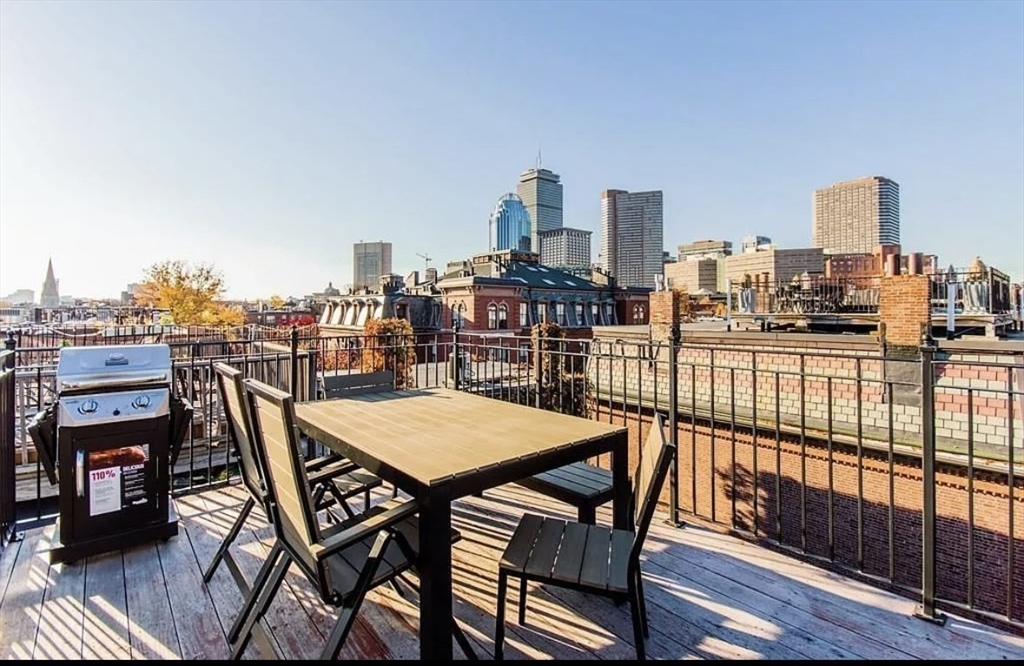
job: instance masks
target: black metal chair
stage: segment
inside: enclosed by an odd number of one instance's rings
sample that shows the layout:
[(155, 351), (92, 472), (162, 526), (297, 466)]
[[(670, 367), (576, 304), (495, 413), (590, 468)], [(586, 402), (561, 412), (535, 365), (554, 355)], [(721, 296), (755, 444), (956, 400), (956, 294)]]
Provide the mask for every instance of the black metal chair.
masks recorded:
[[(265, 473), (276, 540), (236, 621), (241, 630), (228, 638), (234, 643), (232, 658), (239, 659), (247, 646), (254, 628), (266, 612), (290, 565), (294, 563), (313, 586), (324, 603), (342, 609), (321, 655), (322, 660), (337, 658), (367, 592), (378, 585), (395, 580), (402, 573), (414, 569), (418, 558), (418, 502), (389, 500), (323, 531), (315, 517), (315, 507), (297, 445), (298, 437), (291, 395), (251, 379), (245, 381), (249, 407), (253, 416), (254, 438)], [(458, 643), (470, 658), (476, 658), (464, 634), (452, 617), (452, 630)], [(461, 537), (454, 529), (451, 536), (453, 542)]]
[[(238, 536), (252, 509), (258, 505), (270, 519), (269, 498), (254, 442), (252, 423), (246, 402), (241, 371), (225, 363), (215, 363), (214, 370), (227, 420), (229, 440), (233, 443), (238, 456), (241, 480), (249, 495), (231, 528), (225, 537), (203, 575), (204, 582), (210, 582), (221, 561), (227, 558), (237, 583), (239, 575), (231, 564), (229, 548)], [(364, 494), (364, 510), (369, 508), (371, 490), (383, 484), (375, 475), (360, 470), (353, 462), (340, 458), (313, 459), (304, 463), (316, 507), (321, 510), (339, 505), (348, 516), (354, 515), (346, 500)]]
[(662, 415), (656, 415), (643, 448), (635, 479), (634, 510), (634, 529), (624, 530), (527, 514), (522, 517), (500, 560), (494, 659), (503, 659), (504, 615), (509, 577), (520, 578), (519, 623), (525, 624), (527, 581), (531, 580), (609, 597), (618, 602), (629, 600), (638, 660), (646, 657), (644, 640), (649, 634), (639, 558), (674, 452), (674, 446), (665, 439)]

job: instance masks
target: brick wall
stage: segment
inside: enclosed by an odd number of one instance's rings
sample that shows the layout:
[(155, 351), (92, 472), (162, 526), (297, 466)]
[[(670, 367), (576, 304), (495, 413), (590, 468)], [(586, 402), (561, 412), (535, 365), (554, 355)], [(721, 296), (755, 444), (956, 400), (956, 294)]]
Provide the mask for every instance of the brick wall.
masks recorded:
[(930, 278), (925, 275), (897, 275), (881, 277), (879, 300), (879, 322), (884, 326), (885, 338), (887, 343), (896, 347), (915, 348), (921, 344), (923, 332), (930, 323), (931, 318), (930, 291)]
[[(874, 344), (832, 342), (830, 347), (813, 336), (811, 342), (801, 342), (798, 335), (752, 335), (712, 338), (685, 338), (678, 352), (678, 398), (681, 412), (696, 408), (698, 414), (728, 420), (750, 421), (755, 415), (760, 425), (774, 427), (777, 416), (783, 429), (806, 429), (826, 436), (830, 425), (835, 438), (858, 438), (888, 444), (890, 425), (896, 445), (920, 446), (922, 416), (920, 397), (921, 360), (900, 361), (907, 373), (893, 377), (892, 362), (883, 360), (881, 348)], [(1005, 447), (1011, 440), (1024, 461), (1024, 395), (1013, 394), (1024, 389), (1024, 366), (1018, 358), (999, 353), (983, 354), (940, 350), (935, 357), (935, 394), (936, 434), (940, 449), (965, 451), (969, 443), (982, 447)], [(587, 372), (595, 395), (647, 405), (668, 405), (669, 363), (667, 344), (624, 344), (595, 340)], [(652, 294), (652, 317), (663, 317), (666, 298), (653, 298), (670, 292)], [(664, 328), (663, 318), (652, 321), (652, 332)], [(917, 402), (900, 398), (903, 393), (916, 393)], [(968, 400), (975, 409), (968, 415)]]
[[(805, 439), (759, 431), (755, 439), (750, 428), (722, 424), (712, 430), (707, 420), (680, 417), (677, 429), (679, 471), (677, 497), (681, 511), (757, 537), (773, 541), (869, 574), (918, 591), (921, 583), (922, 522), (922, 472), (919, 458), (898, 453), (892, 456), (892, 473), (888, 453), (864, 450), (859, 461), (856, 447), (837, 443), (832, 446), (814, 436)], [(1024, 621), (1024, 566), (1018, 566), (1024, 551), (1024, 475), (1016, 475), (1012, 505), (1006, 475), (976, 470), (970, 483), (962, 465), (939, 464), (937, 475), (937, 529), (936, 582), (938, 598), (967, 603), (968, 534), (973, 534), (974, 604), (977, 609), (1005, 615), (1007, 607), (1007, 552), (1010, 540), (1010, 515), (1013, 511), (1013, 538), (1018, 565), (1013, 570), (1012, 618)], [(593, 404), (591, 418), (626, 426), (630, 433), (631, 466), (636, 464), (640, 441), (648, 429), (652, 411), (611, 401)], [(858, 562), (858, 534), (862, 535), (863, 557)], [(668, 503), (671, 491), (667, 483), (661, 501)], [(973, 516), (969, 515), (969, 489), (973, 490)], [(858, 525), (858, 495), (864, 521)]]

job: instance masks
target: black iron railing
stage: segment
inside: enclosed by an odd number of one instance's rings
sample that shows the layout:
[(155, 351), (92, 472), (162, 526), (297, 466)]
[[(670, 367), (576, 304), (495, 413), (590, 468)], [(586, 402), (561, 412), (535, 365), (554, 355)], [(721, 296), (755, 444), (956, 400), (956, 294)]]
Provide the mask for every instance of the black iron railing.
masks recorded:
[[(317, 398), (317, 380), (326, 374), (399, 370), (405, 384), (422, 388), (443, 386), (628, 427), (634, 447), (655, 413), (666, 413), (678, 453), (665, 497), (671, 521), (710, 521), (762, 543), (922, 599), (920, 615), (939, 620), (939, 607), (967, 610), (1020, 631), (1024, 626), (1024, 567), (1019, 566), (1024, 505), (1024, 353), (982, 358), (924, 346), (916, 357), (884, 358), (881, 351), (803, 350), (736, 344), (681, 343), (676, 330), (665, 340), (580, 340), (455, 331), (381, 339), (358, 335), (326, 337), (298, 328), (243, 341), (196, 341), (175, 350), (175, 390), (192, 402), (198, 416), (178, 462), (175, 493), (231, 481), (237, 474), (212, 373), (213, 364), (223, 359), (252, 376), (294, 392), (299, 400)], [(18, 369), (16, 417), (22, 419), (51, 397), (52, 366), (30, 365)], [(381, 367), (390, 359), (415, 359), (401, 368)]]

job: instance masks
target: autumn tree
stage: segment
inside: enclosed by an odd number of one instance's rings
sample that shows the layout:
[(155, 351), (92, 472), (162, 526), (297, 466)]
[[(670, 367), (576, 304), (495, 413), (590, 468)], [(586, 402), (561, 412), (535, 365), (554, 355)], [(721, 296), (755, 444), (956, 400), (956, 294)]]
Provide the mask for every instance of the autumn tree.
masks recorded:
[(278, 310), (284, 307), (286, 303), (285, 299), (278, 295), (272, 295), (268, 300), (268, 305), (270, 309), (274, 310)]
[(244, 315), (239, 309), (230, 307), (218, 300), (224, 289), (223, 277), (213, 265), (203, 263), (192, 265), (181, 260), (159, 262), (147, 269), (136, 297), (138, 303), (144, 306), (167, 310), (176, 325), (240, 325), (244, 320)]
[(374, 372), (387, 370), (394, 373), (396, 389), (401, 389), (413, 387), (413, 376), (416, 360), (414, 332), (408, 320), (393, 318), (388, 319), (369, 319), (364, 326), (364, 346), (362, 352), (362, 365), (365, 371)]

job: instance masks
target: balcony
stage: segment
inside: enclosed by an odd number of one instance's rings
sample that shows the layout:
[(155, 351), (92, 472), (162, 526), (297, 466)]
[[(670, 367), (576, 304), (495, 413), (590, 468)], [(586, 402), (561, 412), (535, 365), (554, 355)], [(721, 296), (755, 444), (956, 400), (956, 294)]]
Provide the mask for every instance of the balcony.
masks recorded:
[[(943, 627), (912, 618), (913, 601), (840, 576), (701, 525), (668, 526), (661, 514), (654, 521), (643, 564), (651, 626), (648, 655), (661, 659), (1017, 659), (1024, 649), (1024, 639), (953, 615)], [(53, 526), (33, 527), (0, 554), (0, 659), (223, 659), (230, 653), (225, 635), (243, 599), (226, 567), (221, 567), (208, 586), (202, 583), (202, 572), (229, 527), (246, 493), (238, 485), (230, 485), (174, 499), (183, 530), (170, 541), (89, 558), (74, 565), (48, 565), (45, 553)], [(455, 505), (454, 522), (464, 535), (454, 554), (455, 613), (481, 658), (492, 657), (498, 556), (524, 510), (571, 518), (570, 508), (511, 484)], [(526, 627), (508, 619), (505, 656), (511, 659), (634, 659), (628, 604), (621, 606), (562, 589), (532, 587)], [(343, 651), (344, 659), (409, 659), (418, 657), (418, 605), (383, 586), (370, 593)], [(293, 570), (268, 615), (270, 632), (282, 655), (290, 659), (314, 659), (333, 623), (303, 578)], [(231, 552), (250, 581), (268, 552), (271, 528), (255, 516)], [(599, 510), (598, 521), (607, 524), (611, 515)], [(245, 657), (262, 657), (251, 644)]]

